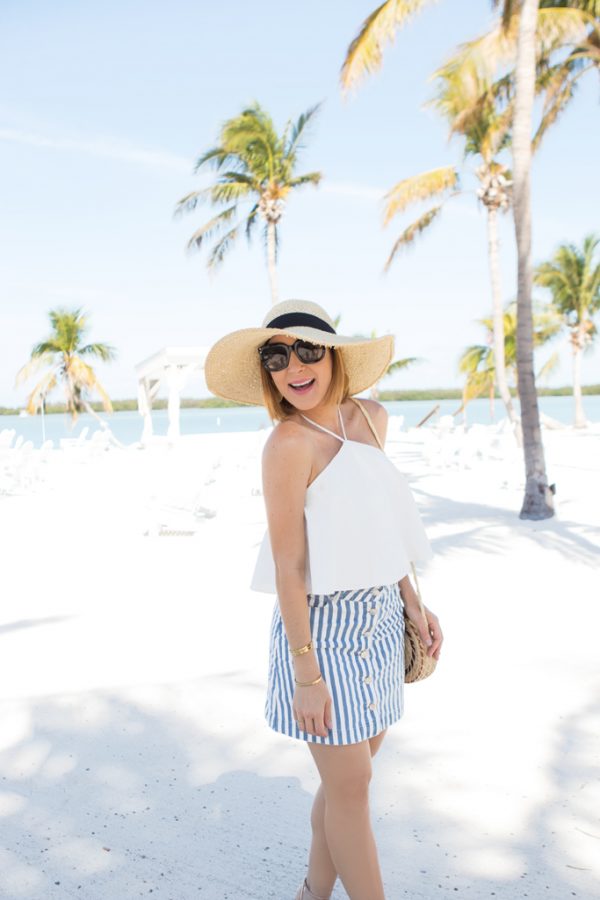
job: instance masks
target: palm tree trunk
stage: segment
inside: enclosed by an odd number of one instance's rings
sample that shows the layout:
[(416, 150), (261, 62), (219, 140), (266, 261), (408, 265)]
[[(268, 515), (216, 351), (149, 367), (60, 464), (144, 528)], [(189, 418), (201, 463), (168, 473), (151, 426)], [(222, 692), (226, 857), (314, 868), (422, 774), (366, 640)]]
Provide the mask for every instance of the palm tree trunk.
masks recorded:
[(267, 245), (268, 265), (272, 302), (274, 306), (278, 301), (278, 295), (276, 273), (276, 237), (275, 230), (276, 226), (274, 222), (267, 222)]
[(499, 257), (499, 244), (497, 226), (497, 208), (488, 207), (487, 212), (489, 265), (493, 305), (493, 332), (495, 377), (500, 395), (503, 401), (516, 438), (519, 446), (521, 446), (520, 433), (517, 416), (515, 412), (507, 382), (505, 362), (505, 341)]
[(524, 446), (526, 483), (524, 499), (519, 518), (542, 519), (553, 515), (553, 496), (547, 482), (533, 362), (533, 329), (531, 295), (532, 291), (530, 179), (532, 117), (535, 80), (535, 49), (538, 0), (523, 0), (520, 14), (516, 69), (516, 95), (513, 128), (513, 207), (518, 259), (517, 333), (517, 355), (518, 385)]
[(575, 427), (585, 427), (587, 422), (583, 407), (582, 399), (581, 380), (581, 358), (583, 343), (583, 323), (579, 322), (576, 333), (573, 336), (573, 393), (575, 405)]

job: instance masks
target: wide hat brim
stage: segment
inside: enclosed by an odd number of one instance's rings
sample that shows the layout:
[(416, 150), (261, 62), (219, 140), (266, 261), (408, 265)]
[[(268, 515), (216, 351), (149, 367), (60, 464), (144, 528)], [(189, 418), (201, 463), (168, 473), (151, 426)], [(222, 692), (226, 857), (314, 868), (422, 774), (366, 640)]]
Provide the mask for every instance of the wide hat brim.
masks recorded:
[(371, 339), (339, 335), (305, 325), (288, 327), (265, 327), (240, 329), (223, 337), (212, 346), (205, 360), (204, 370), (207, 387), (215, 395), (229, 400), (251, 405), (264, 405), (258, 348), (275, 334), (283, 334), (307, 340), (330, 347), (338, 348), (342, 355), (349, 382), (349, 394), (354, 395), (373, 386), (385, 373), (392, 360), (394, 349), (394, 336), (390, 334)]

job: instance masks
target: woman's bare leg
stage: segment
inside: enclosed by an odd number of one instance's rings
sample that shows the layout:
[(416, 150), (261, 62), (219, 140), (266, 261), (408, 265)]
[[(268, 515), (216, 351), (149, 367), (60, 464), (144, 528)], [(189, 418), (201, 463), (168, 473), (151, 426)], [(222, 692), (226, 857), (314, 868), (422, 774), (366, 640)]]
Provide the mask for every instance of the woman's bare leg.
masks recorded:
[[(325, 833), (325, 795), (323, 785), (321, 782), (314, 799), (311, 814), (312, 838), (309, 859), (307, 881), (310, 890), (318, 896), (328, 898), (333, 890), (338, 874), (332, 859)], [(377, 735), (369, 739), (371, 758), (375, 755), (381, 744), (386, 733), (386, 729)]]
[(343, 884), (352, 900), (377, 900), (384, 897), (376, 849), (369, 818), (368, 787), (371, 775), (370, 761), (380, 747), (385, 735), (385, 730), (368, 741), (342, 747), (326, 747), (322, 745), (309, 745), (323, 781), (316, 794), (311, 815), (313, 835), (309, 860), (307, 882), (312, 892), (320, 897), (330, 897), (339, 870)]

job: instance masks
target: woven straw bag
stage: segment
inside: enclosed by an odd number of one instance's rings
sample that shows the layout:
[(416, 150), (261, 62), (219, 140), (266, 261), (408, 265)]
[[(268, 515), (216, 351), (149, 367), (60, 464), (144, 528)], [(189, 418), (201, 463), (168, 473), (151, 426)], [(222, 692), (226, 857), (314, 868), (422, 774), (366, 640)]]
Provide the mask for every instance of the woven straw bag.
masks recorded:
[[(422, 640), (419, 632), (414, 622), (404, 612), (404, 653), (405, 667), (404, 682), (409, 683), (424, 679), (433, 673), (436, 667), (437, 660), (433, 657), (427, 655), (427, 650)], [(369, 413), (356, 397), (350, 398), (358, 405), (365, 417), (376, 439), (381, 450), (385, 452)], [(417, 593), (422, 604), (422, 598), (414, 565), (411, 560), (411, 566)]]

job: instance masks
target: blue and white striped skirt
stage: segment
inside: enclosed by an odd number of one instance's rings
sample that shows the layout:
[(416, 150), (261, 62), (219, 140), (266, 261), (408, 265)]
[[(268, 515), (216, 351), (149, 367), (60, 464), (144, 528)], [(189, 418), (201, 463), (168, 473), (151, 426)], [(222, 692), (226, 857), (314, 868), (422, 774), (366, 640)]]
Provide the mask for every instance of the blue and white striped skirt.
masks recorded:
[(390, 584), (355, 590), (343, 590), (328, 594), (307, 594), (311, 634), (319, 667), (332, 697), (332, 726), (326, 737), (310, 734), (300, 730), (293, 717), (294, 671), (293, 664), (277, 598), (273, 612), (270, 636), (268, 683), (265, 707), (265, 717), (270, 727), (280, 733), (310, 742), (335, 745), (351, 744), (375, 736), (403, 715), (404, 665), (404, 624), (403, 603), (397, 581)]

